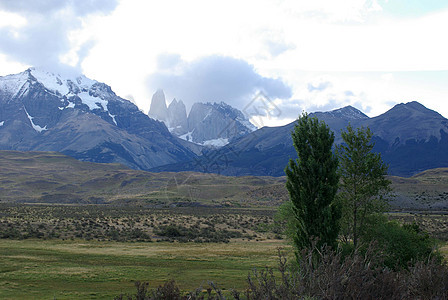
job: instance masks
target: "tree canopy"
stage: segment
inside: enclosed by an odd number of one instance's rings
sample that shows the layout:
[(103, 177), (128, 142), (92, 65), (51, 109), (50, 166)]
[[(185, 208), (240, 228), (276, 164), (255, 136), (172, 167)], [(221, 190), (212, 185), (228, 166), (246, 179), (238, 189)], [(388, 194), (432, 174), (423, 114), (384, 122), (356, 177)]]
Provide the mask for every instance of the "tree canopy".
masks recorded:
[(372, 152), (374, 145), (372, 142), (372, 133), (370, 129), (362, 127), (355, 129), (350, 124), (345, 131), (341, 132), (343, 143), (337, 147), (337, 152), (340, 164), (339, 173), (341, 178), (340, 185), (340, 198), (342, 202), (343, 211), (343, 215), (341, 224), (344, 237), (353, 239), (353, 243), (356, 248), (360, 236), (372, 214), (382, 213), (387, 207), (387, 202), (385, 196), (390, 190), (390, 181), (386, 178), (388, 166), (383, 162), (380, 154)]
[(309, 247), (315, 238), (318, 246), (326, 244), (331, 247), (336, 247), (339, 230), (339, 221), (341, 214), (340, 208), (335, 201), (336, 194), (338, 189), (339, 176), (337, 172), (338, 166), (338, 158), (332, 151), (334, 139), (334, 134), (324, 122), (319, 122), (317, 118), (312, 118), (304, 112), (299, 118), (292, 134), (293, 143), (298, 156), (296, 160), (290, 159), (289, 163), (285, 170), (287, 178), (286, 186), (290, 197), (290, 207), (294, 219), (295, 229), (293, 235), (293, 240), (297, 250)]

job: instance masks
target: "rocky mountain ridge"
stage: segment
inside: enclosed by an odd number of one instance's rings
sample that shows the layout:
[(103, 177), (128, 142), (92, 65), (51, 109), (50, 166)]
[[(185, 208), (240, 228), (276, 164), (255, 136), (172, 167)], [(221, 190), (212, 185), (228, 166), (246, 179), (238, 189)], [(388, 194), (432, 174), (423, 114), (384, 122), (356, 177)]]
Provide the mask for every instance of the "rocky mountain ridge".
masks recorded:
[[(374, 151), (381, 153), (384, 161), (389, 164), (389, 174), (401, 176), (411, 176), (427, 169), (442, 167), (448, 167), (448, 120), (436, 112), (425, 107), (417, 102), (411, 102), (404, 104), (399, 104), (380, 116), (370, 118), (357, 109), (350, 106), (328, 112), (318, 112), (310, 114), (325, 122), (335, 134), (335, 144), (342, 143), (340, 132), (350, 123), (354, 127), (370, 127), (374, 134), (373, 140), (375, 144)], [(222, 148), (202, 156), (193, 163), (186, 163), (164, 166), (152, 170), (179, 171), (188, 171), (192, 170), (238, 176), (247, 175), (258, 175), (283, 176), (285, 167), (290, 159), (295, 159), (297, 155), (292, 143), (291, 132), (295, 125), (295, 121), (284, 126), (276, 127), (265, 127), (239, 138)]]

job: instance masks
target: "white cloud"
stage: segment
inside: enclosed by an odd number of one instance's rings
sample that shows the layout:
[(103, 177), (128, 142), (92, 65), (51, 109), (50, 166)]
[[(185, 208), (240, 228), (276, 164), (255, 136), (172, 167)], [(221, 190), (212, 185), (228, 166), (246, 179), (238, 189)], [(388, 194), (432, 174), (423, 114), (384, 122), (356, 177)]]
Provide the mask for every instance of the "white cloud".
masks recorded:
[[(0, 6), (1, 14), (8, 16), (7, 24), (0, 27), (0, 51), (10, 59), (26, 64), (53, 70), (58, 72), (71, 70), (69, 65), (62, 62), (70, 62), (70, 59), (66, 59), (61, 62), (60, 58), (66, 56), (68, 52), (73, 51), (72, 46), (79, 47), (82, 53), (86, 51), (79, 45), (73, 44), (70, 38), (72, 31), (82, 27), (82, 20), (92, 15), (107, 13), (112, 10), (116, 5), (115, 1), (101, 0), (83, 1), (79, 2), (52, 0), (25, 0), (21, 1), (1, 1)], [(24, 23), (22, 19), (27, 19)]]
[(263, 91), (268, 97), (287, 99), (291, 96), (291, 88), (284, 83), (281, 79), (267, 78), (259, 75), (250, 64), (243, 60), (222, 56), (207, 56), (193, 61), (189, 63), (181, 61), (178, 56), (169, 55), (171, 56), (159, 56), (159, 67), (161, 64), (166, 67), (148, 76), (148, 87), (151, 92), (160, 88), (164, 90), (167, 94), (183, 100), (187, 107), (191, 107), (194, 102), (219, 102), (223, 101), (237, 108), (242, 109), (259, 91)]
[[(1, 53), (14, 54), (7, 59), (0, 54), (1, 73), (19, 67), (12, 61), (21, 62), (20, 66), (51, 57), (50, 62), (61, 61), (73, 65), (79, 65), (87, 76), (108, 83), (120, 96), (132, 95), (139, 106), (146, 112), (153, 91), (149, 91), (146, 77), (179, 61), (186, 65), (210, 56), (223, 56), (241, 60), (253, 66), (255, 73), (267, 78), (280, 78), (294, 89), (290, 100), (279, 100), (290, 113), (298, 114), (303, 109), (324, 109), (332, 106), (358, 103), (372, 115), (384, 112), (393, 103), (411, 100), (413, 94), (423, 103), (435, 103), (435, 98), (446, 98), (446, 89), (443, 83), (428, 85), (426, 76), (413, 81), (397, 75), (398, 71), (427, 71), (448, 70), (448, 44), (443, 37), (443, 30), (448, 27), (448, 10), (441, 10), (418, 17), (400, 18), (386, 12), (386, 1), (368, 0), (350, 0), (342, 1), (322, 0), (308, 1), (286, 0), (249, 0), (243, 1), (177, 0), (155, 1), (121, 0), (114, 11), (114, 5), (106, 7), (109, 16), (99, 18), (88, 16), (88, 12), (100, 8), (107, 0), (89, 1), (67, 11), (65, 2), (54, 0), (26, 1), (7, 1), (9, 13), (1, 10), (5, 5), (0, 5), (0, 31), (28, 37), (37, 36), (31, 43), (7, 43), (14, 39), (2, 37), (0, 48)], [(46, 35), (60, 41), (45, 40)], [(30, 54), (29, 48), (40, 50)], [(448, 116), (448, 109), (440, 105)], [(159, 59), (165, 54), (165, 62)], [(14, 22), (7, 18), (18, 18)], [(182, 72), (183, 66), (176, 71)], [(93, 7), (88, 3), (97, 3)], [(184, 95), (172, 95), (180, 98)]]

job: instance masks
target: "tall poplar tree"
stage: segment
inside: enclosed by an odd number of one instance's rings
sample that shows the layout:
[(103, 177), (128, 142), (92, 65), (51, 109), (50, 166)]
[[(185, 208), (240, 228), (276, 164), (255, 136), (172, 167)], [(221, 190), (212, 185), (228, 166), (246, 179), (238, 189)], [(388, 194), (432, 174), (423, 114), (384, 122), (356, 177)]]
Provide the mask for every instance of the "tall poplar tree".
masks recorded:
[(343, 207), (342, 228), (342, 232), (345, 237), (352, 239), (355, 247), (357, 246), (359, 239), (367, 225), (370, 216), (384, 211), (387, 206), (386, 196), (390, 190), (390, 181), (386, 178), (388, 166), (383, 162), (380, 154), (372, 152), (374, 145), (371, 141), (373, 134), (369, 128), (360, 127), (354, 130), (350, 124), (346, 131), (342, 133), (343, 143), (337, 147), (337, 152), (339, 157), (341, 182), (340, 185), (340, 194)]
[(290, 159), (289, 163), (285, 170), (287, 178), (286, 186), (290, 197), (292, 214), (295, 226), (293, 236), (293, 241), (298, 251), (311, 245), (313, 239), (317, 239), (317, 248), (325, 244), (331, 247), (336, 247), (339, 230), (339, 220), (341, 216), (341, 210), (335, 199), (338, 188), (339, 177), (337, 172), (338, 166), (338, 157), (331, 151), (334, 140), (334, 134), (324, 122), (319, 122), (317, 118), (312, 118), (304, 112), (299, 118), (292, 134), (293, 143), (298, 155), (296, 160)]

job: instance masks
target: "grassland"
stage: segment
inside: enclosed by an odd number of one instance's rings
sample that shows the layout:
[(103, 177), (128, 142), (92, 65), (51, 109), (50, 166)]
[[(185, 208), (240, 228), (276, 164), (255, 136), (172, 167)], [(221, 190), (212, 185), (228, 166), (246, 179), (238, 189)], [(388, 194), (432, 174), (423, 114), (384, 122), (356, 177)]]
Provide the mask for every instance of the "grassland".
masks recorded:
[(0, 204), (0, 238), (23, 239), (33, 238), (66, 240), (79, 238), (87, 240), (131, 242), (142, 241), (161, 241), (161, 240), (186, 242), (191, 241), (200, 243), (207, 242), (228, 242), (236, 240), (269, 239), (281, 239), (282, 223), (275, 220), (274, 216), (275, 210), (261, 210), (210, 208), (199, 207), (195, 208), (179, 208), (163, 209), (145, 208), (137, 206), (73, 205), (44, 205)]
[(0, 299), (111, 299), (121, 293), (134, 292), (133, 280), (149, 281), (152, 288), (170, 279), (176, 280), (182, 290), (188, 291), (207, 286), (207, 280), (212, 281), (222, 288), (228, 289), (232, 288), (245, 289), (247, 275), (252, 269), (276, 265), (277, 247), (285, 247), (284, 242), (276, 240), (254, 241), (240, 241), (229, 244), (213, 243), (208, 244), (167, 242), (151, 243), (128, 243), (76, 240), (72, 241), (50, 240), (4, 240), (0, 241)]
[[(246, 276), (252, 269), (276, 265), (277, 247), (286, 247), (285, 241), (274, 238), (279, 236), (273, 210), (250, 209), (210, 208), (203, 207), (162, 209), (146, 208), (138, 206), (88, 205), (37, 205), (8, 203), (0, 205), (0, 280), (0, 299), (110, 299), (120, 294), (134, 291), (133, 280), (150, 281), (150, 286), (154, 287), (174, 278), (183, 291), (190, 291), (202, 286), (206, 287), (208, 279), (224, 289), (244, 289)], [(171, 227), (171, 231), (163, 230)], [(172, 230), (178, 230), (174, 235)]]
[(392, 202), (395, 208), (400, 208), (406, 210), (435, 211), (448, 210), (448, 168), (440, 168), (436, 169), (427, 170), (409, 178), (405, 178), (393, 176), (388, 177), (392, 180), (392, 186), (395, 196)]

